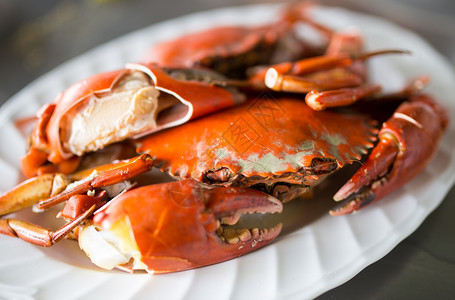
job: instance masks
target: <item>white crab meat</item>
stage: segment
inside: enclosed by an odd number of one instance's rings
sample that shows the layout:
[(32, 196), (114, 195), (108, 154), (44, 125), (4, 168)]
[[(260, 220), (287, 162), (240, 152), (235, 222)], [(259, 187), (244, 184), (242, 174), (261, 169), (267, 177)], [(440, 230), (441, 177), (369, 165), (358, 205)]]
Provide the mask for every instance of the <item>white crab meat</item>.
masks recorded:
[(123, 78), (115, 87), (112, 91), (101, 96), (97, 95), (93, 95), (89, 100), (75, 110), (67, 120), (66, 132), (64, 138), (64, 147), (77, 155), (81, 155), (86, 152), (95, 151), (104, 147), (105, 145), (120, 141), (139, 134), (152, 131), (159, 126), (159, 114), (166, 109), (182, 103), (176, 97), (159, 91), (150, 82), (149, 77), (142, 72), (135, 71)]
[(110, 270), (119, 266), (130, 263), (133, 270), (143, 270), (147, 268), (141, 261), (141, 256), (139, 251), (135, 242), (128, 238), (129, 235), (125, 235), (120, 238), (112, 232), (99, 229), (99, 228), (93, 225), (82, 227), (78, 239), (80, 248), (84, 251), (94, 264), (104, 269)]

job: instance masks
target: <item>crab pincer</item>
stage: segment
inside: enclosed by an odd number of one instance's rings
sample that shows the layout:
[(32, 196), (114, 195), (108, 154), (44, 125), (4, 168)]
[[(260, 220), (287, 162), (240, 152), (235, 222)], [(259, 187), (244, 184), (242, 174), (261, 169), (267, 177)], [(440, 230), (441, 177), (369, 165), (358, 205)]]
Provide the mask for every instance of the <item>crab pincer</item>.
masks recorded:
[(448, 118), (446, 110), (436, 103), (432, 97), (426, 94), (410, 95), (409, 100), (400, 105), (391, 118), (384, 123), (379, 133), (379, 142), (373, 150), (365, 163), (341, 189), (333, 196), (336, 201), (344, 201), (341, 206), (331, 211), (331, 215), (342, 215), (354, 212), (384, 197), (403, 185), (417, 175), (433, 158), (437, 153), (440, 140), (448, 124)]
[(237, 257), (270, 243), (281, 232), (281, 223), (267, 229), (230, 227), (237, 224), (242, 214), (263, 213), (280, 213), (283, 207), (281, 202), (268, 194), (251, 189), (226, 187), (209, 187), (192, 179), (145, 186), (134, 189), (120, 195), (95, 214), (93, 224), (82, 229), (79, 235), (79, 244), (96, 265), (108, 269), (118, 267), (130, 271), (137, 269), (144, 269), (151, 273), (165, 273), (186, 270), (213, 264)]

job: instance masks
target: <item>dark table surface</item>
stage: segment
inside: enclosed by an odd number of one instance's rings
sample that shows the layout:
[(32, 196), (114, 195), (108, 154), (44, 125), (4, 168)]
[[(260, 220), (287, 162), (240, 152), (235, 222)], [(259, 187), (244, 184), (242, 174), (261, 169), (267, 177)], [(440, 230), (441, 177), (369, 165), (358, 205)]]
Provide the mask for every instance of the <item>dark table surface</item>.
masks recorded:
[[(0, 0), (0, 104), (5, 101), (33, 80), (64, 62), (96, 46), (133, 31), (157, 22), (199, 11), (222, 7), (259, 3), (264, 2), (259, 0), (242, 1), (238, 0), (197, 0), (187, 1), (167, 0), (163, 2), (140, 0), (116, 1), (88, 0), (84, 1), (68, 0), (59, 1), (53, 0), (42, 1), (24, 0)], [(455, 211), (455, 189), (453, 186), (442, 203), (424, 222), (416, 231), (397, 246), (385, 257), (369, 266), (348, 282), (322, 295), (317, 299), (455, 299), (455, 219), (453, 215)], [(320, 1), (323, 3), (334, 4), (377, 15), (384, 16), (419, 33), (454, 64), (455, 58), (455, 2), (448, 0), (429, 1), (429, 0), (373, 1), (348, 0), (350, 1)]]

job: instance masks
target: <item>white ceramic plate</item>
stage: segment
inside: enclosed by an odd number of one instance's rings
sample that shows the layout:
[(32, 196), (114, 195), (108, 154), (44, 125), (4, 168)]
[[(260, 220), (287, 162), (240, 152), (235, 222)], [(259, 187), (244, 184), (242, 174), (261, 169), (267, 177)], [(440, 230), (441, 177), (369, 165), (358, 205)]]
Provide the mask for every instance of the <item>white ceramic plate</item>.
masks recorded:
[[(206, 299), (293, 299), (312, 298), (348, 280), (367, 266), (385, 255), (420, 225), (426, 216), (440, 203), (455, 179), (453, 150), (455, 146), (455, 132), (453, 124), (443, 139), (441, 149), (434, 162), (413, 181), (379, 203), (354, 215), (339, 217), (329, 217), (326, 210), (333, 205), (330, 195), (337, 186), (332, 187), (316, 200), (287, 204), (284, 214), (284, 231), (275, 243), (238, 259), (208, 267), (169, 275), (128, 274), (117, 271), (103, 271), (93, 266), (72, 241), (64, 241), (49, 249), (42, 249), (8, 237), (0, 236), (0, 298), (73, 299), (77, 298), (94, 299), (106, 298), (115, 299)], [(139, 60), (147, 48), (155, 42), (218, 24), (231, 24), (264, 22), (274, 17), (278, 7), (262, 5), (218, 10), (195, 14), (158, 24), (133, 33), (97, 48), (63, 65), (29, 85), (0, 109), (0, 190), (6, 191), (20, 179), (19, 160), (24, 151), (24, 140), (13, 124), (14, 119), (34, 114), (43, 103), (51, 101), (56, 94), (72, 83), (97, 72), (119, 68), (126, 62)], [(372, 78), (391, 89), (400, 87), (407, 78), (421, 74), (429, 74), (433, 81), (428, 90), (436, 94), (449, 109), (452, 120), (455, 120), (455, 101), (450, 101), (455, 93), (455, 79), (448, 62), (417, 36), (384, 20), (340, 9), (323, 7), (315, 10), (315, 16), (332, 26), (342, 29), (354, 24), (364, 32), (369, 49), (390, 48), (410, 49), (414, 54), (409, 57), (387, 56), (371, 60)], [(25, 212), (19, 216), (44, 223), (40, 215)]]

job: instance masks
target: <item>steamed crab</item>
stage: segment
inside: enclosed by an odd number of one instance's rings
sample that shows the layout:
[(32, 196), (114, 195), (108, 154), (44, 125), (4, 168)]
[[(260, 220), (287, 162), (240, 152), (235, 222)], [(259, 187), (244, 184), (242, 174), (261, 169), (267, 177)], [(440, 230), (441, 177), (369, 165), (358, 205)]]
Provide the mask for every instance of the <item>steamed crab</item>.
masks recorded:
[[(371, 116), (350, 108), (326, 108), (344, 106), (366, 98), (375, 106), (386, 96), (378, 96), (381, 87), (367, 83), (364, 60), (379, 54), (401, 52), (393, 50), (364, 52), (360, 36), (334, 33), (311, 22), (331, 39), (324, 52), (319, 56), (252, 69), (259, 63), (271, 64), (276, 61), (243, 60), (244, 56), (257, 50), (256, 44), (273, 46), (278, 40), (265, 38), (275, 34), (273, 26), (257, 28), (218, 28), (192, 35), (189, 40), (207, 39), (213, 43), (198, 43), (189, 53), (184, 53), (186, 65), (155, 57), (151, 63), (129, 64), (126, 69), (100, 74), (74, 85), (41, 110), (31, 138), (31, 145), (22, 163), (24, 173), (32, 178), (0, 197), (0, 214), (7, 214), (33, 204), (38, 209), (46, 209), (58, 203), (67, 202), (59, 215), (70, 222), (55, 232), (15, 219), (0, 219), (0, 232), (47, 247), (69, 234), (77, 236), (80, 244), (95, 264), (105, 268), (142, 269), (157, 273), (183, 270), (215, 263), (244, 254), (272, 241), (280, 232), (280, 224), (267, 229), (233, 227), (244, 213), (279, 213), (284, 208), (282, 203), (299, 197), (336, 170), (361, 159), (362, 155), (373, 149), (361, 168), (334, 197), (347, 202), (330, 212), (334, 215), (351, 213), (383, 197), (408, 181), (432, 159), (448, 121), (445, 111), (432, 97), (421, 92), (421, 80), (414, 81), (400, 93), (388, 96), (398, 109), (387, 116), (380, 130)], [(113, 143), (122, 150), (132, 144), (140, 156), (76, 172), (86, 158)], [(221, 56), (210, 51), (201, 57), (204, 62), (222, 62), (240, 57), (242, 76), (233, 80), (232, 73), (209, 64), (202, 65), (196, 53), (204, 53), (218, 45), (224, 50)], [(156, 166), (181, 181), (135, 187), (139, 175), (147, 172)], [(242, 42), (240, 54), (213, 38), (227, 31), (236, 33)], [(285, 32), (289, 31), (298, 16), (285, 14)], [(102, 115), (107, 110), (113, 110), (107, 118)], [(254, 47), (244, 47), (252, 40)], [(172, 42), (178, 44), (188, 36)], [(155, 49), (168, 49), (158, 44)]]

